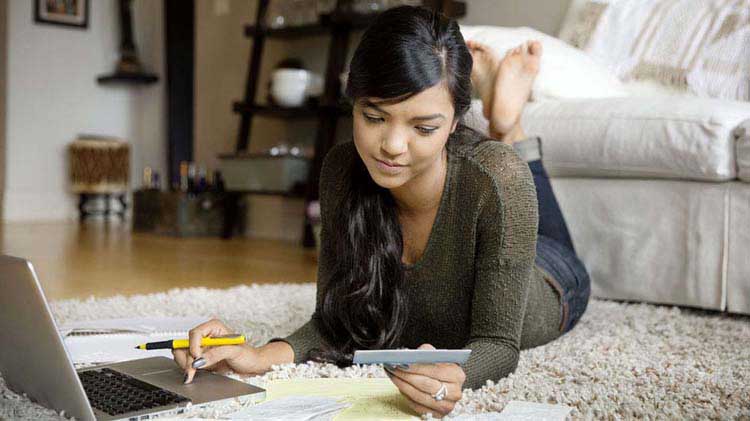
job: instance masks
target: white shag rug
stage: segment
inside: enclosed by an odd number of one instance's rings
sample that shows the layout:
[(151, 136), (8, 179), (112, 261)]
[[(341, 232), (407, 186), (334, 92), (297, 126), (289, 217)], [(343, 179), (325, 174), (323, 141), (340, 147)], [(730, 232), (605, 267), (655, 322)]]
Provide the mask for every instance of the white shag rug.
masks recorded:
[[(674, 307), (622, 303), (593, 299), (579, 323), (571, 332), (546, 345), (522, 352), (517, 371), (498, 383), (489, 382), (479, 390), (467, 391), (451, 415), (499, 411), (511, 400), (566, 404), (574, 408), (573, 419), (750, 419), (750, 318)], [(308, 319), (314, 308), (315, 284), (245, 285), (224, 290), (199, 288), (177, 289), (155, 294), (53, 302), (52, 307), (57, 323), (91, 319), (146, 316), (210, 316), (220, 318), (239, 331), (249, 334), (254, 345), (261, 345), (272, 337), (289, 334)], [(307, 377), (386, 377), (381, 367), (339, 369), (335, 366), (309, 363), (296, 366), (292, 364), (276, 367), (264, 376), (247, 379), (251, 383), (263, 385), (269, 379)], [(64, 419), (60, 415), (8, 390), (0, 376), (0, 415), (32, 419)], [(208, 411), (191, 411), (185, 416), (220, 417), (227, 408), (215, 408)]]

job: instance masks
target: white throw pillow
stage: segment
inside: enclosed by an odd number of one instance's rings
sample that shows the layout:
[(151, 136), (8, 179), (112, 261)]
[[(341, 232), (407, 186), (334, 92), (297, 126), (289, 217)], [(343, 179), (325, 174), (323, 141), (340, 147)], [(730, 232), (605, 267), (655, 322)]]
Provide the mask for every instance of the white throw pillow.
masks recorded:
[(728, 2), (723, 0), (573, 0), (560, 33), (560, 39), (584, 51), (625, 81), (650, 79), (705, 97), (750, 101), (750, 0), (736, 0)]
[(506, 27), (461, 25), (461, 30), (465, 40), (474, 40), (488, 45), (502, 58), (509, 49), (514, 48), (529, 40), (538, 40), (543, 45), (543, 53), (539, 72), (532, 90), (531, 100), (552, 99), (595, 98), (619, 97), (628, 95), (618, 78), (583, 52), (558, 39), (527, 27), (510, 28)]

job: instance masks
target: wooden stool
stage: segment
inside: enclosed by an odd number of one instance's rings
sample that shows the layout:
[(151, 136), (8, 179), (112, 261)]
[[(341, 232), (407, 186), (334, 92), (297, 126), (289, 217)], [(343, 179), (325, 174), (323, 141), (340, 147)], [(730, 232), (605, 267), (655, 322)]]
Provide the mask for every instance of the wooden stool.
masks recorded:
[[(71, 175), (72, 191), (80, 195), (79, 200), (79, 220), (83, 222), (89, 216), (102, 214), (106, 217), (114, 213), (124, 220), (127, 204), (125, 198), (128, 189), (130, 168), (130, 149), (128, 143), (118, 139), (113, 138), (89, 136), (81, 136), (69, 146), (71, 166)], [(105, 202), (104, 209), (90, 209), (89, 200), (103, 198)], [(112, 197), (116, 198), (121, 205), (119, 210), (112, 212), (110, 202)]]

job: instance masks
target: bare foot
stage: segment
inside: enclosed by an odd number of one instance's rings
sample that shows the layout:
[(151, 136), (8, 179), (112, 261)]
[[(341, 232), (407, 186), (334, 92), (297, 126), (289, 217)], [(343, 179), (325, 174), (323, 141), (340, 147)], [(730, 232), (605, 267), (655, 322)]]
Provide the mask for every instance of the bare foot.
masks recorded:
[(483, 115), (489, 120), (492, 106), (494, 86), (498, 67), (500, 62), (499, 56), (486, 45), (478, 42), (470, 40), (466, 42), (473, 59), (473, 65), (471, 75), (471, 81), (474, 88), (480, 96), (483, 104)]
[(508, 51), (499, 63), (494, 83), (493, 94), (490, 102), (490, 133), (496, 135), (503, 135), (510, 132), (519, 121), (524, 107), (529, 98), (534, 80), (538, 74), (542, 52), (542, 44), (537, 41), (528, 41), (520, 46)]

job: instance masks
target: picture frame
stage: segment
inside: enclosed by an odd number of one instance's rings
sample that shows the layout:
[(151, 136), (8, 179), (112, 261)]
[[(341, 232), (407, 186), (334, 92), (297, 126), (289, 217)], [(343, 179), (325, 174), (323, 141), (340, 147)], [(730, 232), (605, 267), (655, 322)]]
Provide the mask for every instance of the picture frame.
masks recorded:
[(36, 23), (58, 25), (83, 29), (88, 29), (90, 0), (32, 0), (34, 3), (34, 19)]

